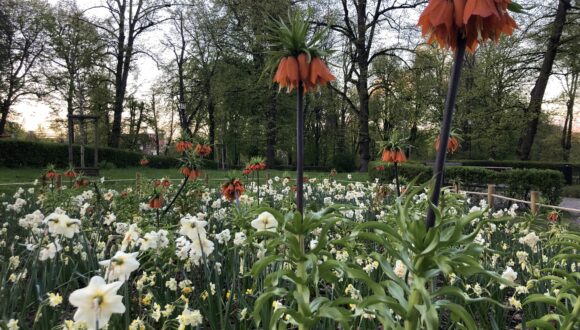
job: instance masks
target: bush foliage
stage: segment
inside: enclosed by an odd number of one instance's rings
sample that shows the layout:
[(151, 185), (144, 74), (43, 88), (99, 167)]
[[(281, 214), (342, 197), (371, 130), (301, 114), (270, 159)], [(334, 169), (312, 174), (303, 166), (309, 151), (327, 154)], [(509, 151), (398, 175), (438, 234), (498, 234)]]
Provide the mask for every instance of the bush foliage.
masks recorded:
[[(500, 172), (479, 167), (467, 166), (451, 166), (446, 168), (445, 179), (447, 184), (457, 181), (471, 185), (481, 185), (490, 184), (503, 185), (507, 186), (506, 194), (511, 197), (524, 199), (528, 199), (531, 191), (534, 190), (540, 191), (541, 195), (552, 204), (557, 204), (560, 199), (564, 179), (562, 173), (554, 170), (538, 169), (515, 169), (502, 171)], [(420, 183), (431, 179), (433, 172), (430, 166), (418, 164), (404, 164), (399, 166), (399, 172), (400, 176), (410, 179), (418, 177)], [(375, 162), (369, 168), (369, 175), (371, 179), (377, 178), (384, 182), (391, 182), (394, 178), (394, 172), (391, 165)]]

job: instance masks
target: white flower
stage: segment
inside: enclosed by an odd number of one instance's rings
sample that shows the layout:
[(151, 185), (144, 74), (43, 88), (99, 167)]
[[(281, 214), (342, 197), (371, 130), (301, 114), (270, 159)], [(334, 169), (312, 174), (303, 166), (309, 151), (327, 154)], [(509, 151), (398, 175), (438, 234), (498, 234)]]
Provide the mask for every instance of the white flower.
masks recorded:
[(57, 294), (51, 293), (49, 293), (48, 296), (49, 305), (52, 307), (55, 307), (61, 304), (63, 300), (62, 296), (60, 294), (56, 293)]
[(278, 225), (278, 223), (274, 216), (271, 213), (267, 212), (262, 212), (256, 219), (251, 222), (251, 226), (257, 230), (258, 231), (270, 231), (275, 232)]
[(239, 246), (243, 244), (246, 241), (246, 237), (245, 233), (241, 232), (239, 232), (235, 234), (233, 243), (234, 243), (235, 246)]
[(141, 251), (145, 251), (149, 249), (156, 249), (165, 247), (170, 243), (167, 237), (168, 233), (166, 230), (159, 230), (158, 232), (152, 231), (144, 235), (144, 237), (139, 239), (140, 249)]
[(18, 320), (10, 319), (7, 324), (7, 326), (8, 330), (17, 330), (21, 328), (18, 325)]
[(214, 249), (214, 243), (206, 238), (202, 238), (202, 239), (193, 240), (191, 245), (190, 256), (195, 261), (200, 259), (205, 255), (206, 257), (212, 253)]
[(312, 250), (316, 248), (318, 244), (318, 240), (314, 239), (310, 241), (309, 244), (309, 248)]
[(107, 267), (106, 274), (109, 281), (114, 281), (118, 279), (123, 281), (127, 280), (131, 272), (137, 270), (140, 264), (136, 258), (139, 252), (131, 253), (126, 253), (119, 251), (109, 260), (100, 261), (99, 265)]
[(121, 314), (125, 312), (125, 307), (122, 301), (122, 296), (116, 294), (118, 289), (124, 284), (119, 281), (107, 284), (103, 278), (99, 276), (93, 276), (87, 287), (73, 291), (69, 297), (69, 302), (74, 306), (78, 308), (74, 316), (75, 321), (85, 321), (89, 330), (100, 329), (107, 325), (111, 315), (115, 313)]
[[(518, 273), (514, 271), (511, 267), (508, 266), (504, 272), (502, 274), (502, 278), (503, 278), (513, 283), (517, 278)], [(505, 285), (501, 284), (500, 287), (500, 289), (502, 289), (506, 287)]]
[(206, 235), (206, 231), (204, 227), (207, 225), (207, 222), (198, 220), (198, 218), (189, 214), (180, 219), (181, 227), (179, 233), (186, 236), (192, 240), (196, 240), (200, 237)]
[(177, 319), (179, 322), (180, 328), (186, 328), (184, 327), (190, 325), (193, 327), (200, 325), (203, 321), (203, 318), (199, 310), (190, 310), (186, 305), (186, 307), (182, 313), (182, 314), (177, 317)]
[(406, 274), (407, 270), (407, 268), (403, 262), (401, 260), (397, 260), (395, 264), (394, 273), (400, 278), (404, 278)]
[(57, 252), (61, 251), (62, 247), (59, 242), (56, 238), (53, 243), (52, 241), (39, 251), (39, 260), (42, 261), (55, 258)]
[(124, 238), (122, 242), (121, 250), (124, 251), (128, 248), (127, 247), (133, 243), (137, 242), (140, 236), (140, 232), (141, 232), (137, 225), (138, 224), (131, 224), (128, 228), (126, 232), (124, 234)]
[(530, 248), (534, 249), (536, 248), (536, 244), (540, 241), (540, 239), (536, 234), (535, 232), (530, 232), (525, 236), (519, 239), (519, 243), (522, 244), (528, 245)]
[(215, 237), (218, 241), (218, 243), (223, 244), (227, 243), (231, 238), (231, 235), (229, 229), (226, 229), (224, 230), (215, 236)]
[(105, 221), (103, 222), (107, 225), (110, 225), (117, 220), (115, 214), (108, 212), (106, 216), (105, 217)]
[(73, 238), (74, 234), (80, 232), (80, 220), (76, 219), (72, 219), (68, 217), (65, 213), (60, 213), (54, 212), (46, 217), (44, 220), (44, 223), (48, 224), (48, 228), (50, 233), (54, 235), (62, 235), (68, 238)]

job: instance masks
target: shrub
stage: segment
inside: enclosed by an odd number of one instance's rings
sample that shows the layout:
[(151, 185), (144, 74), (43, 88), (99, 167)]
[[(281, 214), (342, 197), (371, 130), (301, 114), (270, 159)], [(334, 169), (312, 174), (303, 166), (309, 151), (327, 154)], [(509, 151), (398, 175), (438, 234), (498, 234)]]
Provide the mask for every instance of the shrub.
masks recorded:
[(562, 188), (562, 195), (563, 197), (580, 198), (580, 185), (573, 185), (571, 186), (566, 186)]
[(356, 168), (356, 161), (355, 157), (352, 153), (346, 152), (336, 153), (333, 157), (331, 161), (331, 166), (339, 172), (353, 172)]
[[(494, 183), (494, 184), (507, 186), (507, 195), (511, 197), (523, 199), (528, 199), (530, 191), (535, 190), (540, 191), (543, 197), (547, 199), (551, 204), (556, 204), (559, 202), (563, 184), (563, 176), (561, 172), (553, 170), (533, 169), (516, 169), (499, 172), (479, 167), (463, 166), (451, 166), (446, 168), (445, 179), (447, 184), (456, 180), (468, 185), (478, 185)], [(420, 183), (432, 178), (432, 167), (418, 164), (404, 164), (399, 166), (399, 175), (411, 179), (418, 177)], [(383, 182), (391, 182), (394, 178), (394, 174), (391, 165), (378, 162), (372, 162), (369, 168), (369, 175), (371, 180), (377, 178)], [(384, 166), (384, 170), (378, 170), (378, 166)]]
[[(68, 145), (64, 144), (35, 142), (12, 140), (0, 140), (0, 167), (44, 167), (48, 164), (52, 164), (60, 168), (64, 168), (68, 167)], [(104, 147), (99, 149), (99, 161), (108, 164), (113, 164), (117, 167), (128, 167), (139, 166), (139, 160), (143, 157), (142, 153), (118, 149)], [(169, 168), (177, 166), (177, 160), (173, 158), (161, 156), (149, 156), (150, 162), (154, 168)], [(93, 163), (94, 149), (91, 147), (85, 147), (85, 162), (91, 167)], [(75, 164), (80, 164), (80, 146), (76, 145), (73, 148)]]

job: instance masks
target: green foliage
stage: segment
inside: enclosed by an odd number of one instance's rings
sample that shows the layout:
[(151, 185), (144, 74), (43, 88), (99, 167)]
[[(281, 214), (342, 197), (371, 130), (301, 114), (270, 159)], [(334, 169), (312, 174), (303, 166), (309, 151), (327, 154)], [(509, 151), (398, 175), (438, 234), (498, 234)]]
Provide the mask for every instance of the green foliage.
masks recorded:
[[(549, 203), (557, 204), (559, 201), (563, 184), (563, 177), (562, 173), (552, 170), (528, 169), (516, 169), (503, 171), (499, 172), (478, 167), (462, 166), (450, 166), (445, 169), (445, 178), (447, 182), (456, 181), (460, 181), (467, 185), (476, 185), (493, 183), (499, 185), (506, 185), (508, 195), (513, 197), (527, 199), (532, 190), (540, 191), (543, 197), (547, 199)], [(418, 164), (403, 164), (398, 167), (400, 175), (409, 178), (418, 178), (419, 181), (426, 181), (432, 178), (432, 167)], [(369, 176), (371, 180), (377, 178), (381, 181), (386, 182), (391, 182), (394, 178), (394, 173), (391, 167), (387, 164), (375, 162), (369, 168)], [(384, 167), (384, 170), (379, 169), (380, 165)]]
[(562, 188), (562, 196), (565, 197), (580, 198), (580, 185), (573, 185), (571, 186), (566, 186)]
[[(543, 303), (553, 307), (549, 314), (543, 315), (537, 315), (538, 318), (527, 322), (527, 327), (538, 329), (556, 329), (556, 324), (558, 329), (572, 330), (577, 328), (580, 323), (580, 285), (579, 281), (580, 277), (580, 272), (575, 268), (580, 258), (578, 251), (580, 248), (580, 234), (576, 233), (566, 233), (559, 235), (554, 235), (547, 246), (558, 248), (559, 254), (555, 256), (551, 259), (551, 268), (547, 268), (543, 270), (544, 276), (537, 280), (540, 282), (552, 282), (554, 291), (543, 294), (533, 294), (527, 297), (523, 304)], [(574, 269), (570, 269), (568, 265), (575, 265)], [(568, 269), (560, 269), (563, 264)]]
[[(68, 146), (64, 144), (45, 143), (22, 141), (5, 140), (0, 142), (0, 166), (7, 167), (44, 167), (50, 163), (60, 168), (64, 168), (68, 167)], [(120, 168), (138, 166), (139, 161), (144, 156), (140, 153), (118, 149), (108, 148), (99, 148), (99, 160), (111, 163)], [(168, 168), (177, 167), (178, 163), (178, 159), (162, 156), (147, 156), (150, 162), (149, 166), (155, 168)], [(85, 147), (85, 159), (87, 165), (92, 166), (94, 152), (92, 147)], [(76, 164), (80, 164), (80, 146), (76, 145), (72, 147)], [(215, 168), (215, 162), (208, 162), (209, 168)]]
[(335, 169), (340, 172), (353, 172), (356, 168), (356, 159), (354, 154), (347, 152), (342, 153), (336, 153), (332, 159), (331, 166)]

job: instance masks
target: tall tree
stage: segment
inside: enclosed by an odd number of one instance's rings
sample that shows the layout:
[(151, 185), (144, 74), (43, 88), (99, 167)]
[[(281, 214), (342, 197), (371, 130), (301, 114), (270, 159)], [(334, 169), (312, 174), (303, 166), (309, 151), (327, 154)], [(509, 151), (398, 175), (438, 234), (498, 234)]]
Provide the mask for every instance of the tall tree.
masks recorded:
[(44, 52), (47, 37), (46, 28), (46, 18), (48, 8), (45, 3), (37, 0), (3, 0), (1, 8), (3, 17), (8, 19), (2, 22), (2, 40), (4, 51), (3, 59), (6, 64), (0, 66), (0, 105), (0, 135), (4, 134), (5, 129), (11, 107), (23, 96), (34, 94), (38, 95), (39, 91), (36, 87), (40, 80), (38, 65)]
[(129, 73), (132, 68), (132, 63), (136, 55), (148, 53), (143, 49), (138, 48), (137, 40), (146, 32), (167, 19), (160, 16), (161, 9), (171, 6), (168, 0), (105, 0), (104, 5), (94, 7), (104, 9), (109, 13), (104, 21), (95, 24), (104, 34), (108, 42), (109, 52), (114, 57), (113, 66), (107, 69), (114, 75), (115, 97), (113, 111), (113, 119), (109, 141), (109, 147), (119, 147), (122, 130), (122, 117)]
[[(50, 17), (48, 28), (50, 39), (50, 46), (47, 52), (51, 64), (43, 68), (43, 72), (46, 77), (50, 88), (56, 90), (60, 96), (66, 101), (67, 109), (68, 136), (70, 141), (74, 144), (74, 126), (72, 117), (78, 105), (79, 98), (74, 96), (81, 92), (79, 79), (85, 82), (98, 61), (103, 58), (104, 45), (101, 41), (95, 28), (84, 19), (83, 12), (77, 7), (75, 2), (67, 1), (59, 4)], [(72, 159), (72, 144), (69, 148), (69, 159)]]
[[(344, 36), (350, 45), (349, 50), (350, 59), (355, 65), (354, 69), (346, 76), (346, 80), (356, 86), (357, 100), (348, 102), (358, 119), (358, 149), (360, 160), (359, 171), (367, 172), (370, 159), (371, 138), (369, 128), (369, 103), (370, 89), (369, 80), (372, 75), (369, 70), (374, 60), (381, 56), (399, 56), (396, 52), (409, 49), (395, 44), (387, 46), (379, 43), (378, 38), (379, 31), (383, 30), (383, 23), (398, 28), (391, 30), (401, 32), (403, 28), (400, 23), (401, 19), (395, 14), (404, 9), (414, 8), (428, 1), (410, 0), (405, 1), (393, 0), (341, 0), (341, 23), (330, 24), (331, 29)], [(332, 88), (343, 97), (348, 98), (349, 96), (337, 88)], [(321, 25), (330, 25), (323, 22), (317, 22)]]
[(526, 116), (528, 120), (519, 140), (517, 153), (521, 160), (529, 160), (531, 151), (538, 128), (543, 100), (548, 81), (552, 72), (552, 68), (560, 45), (560, 41), (568, 13), (571, 8), (571, 0), (558, 0), (558, 4), (554, 18), (551, 27), (550, 35), (547, 44), (539, 75), (530, 94), (530, 99), (529, 104), (526, 110)]

